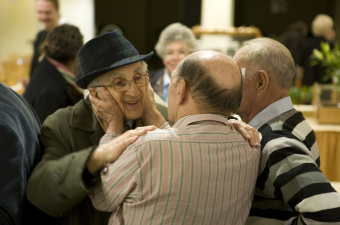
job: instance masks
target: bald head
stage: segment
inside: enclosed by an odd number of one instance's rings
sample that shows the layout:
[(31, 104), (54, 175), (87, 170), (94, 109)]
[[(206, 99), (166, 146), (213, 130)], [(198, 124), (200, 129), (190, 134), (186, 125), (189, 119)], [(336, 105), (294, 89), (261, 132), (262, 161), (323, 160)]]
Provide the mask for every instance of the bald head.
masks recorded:
[(214, 51), (210, 51), (204, 50), (206, 51), (198, 51), (187, 57), (197, 57), (197, 60), (204, 66), (205, 66), (208, 71), (208, 75), (214, 80), (218, 86), (226, 88), (231, 89), (240, 85), (241, 79), (240, 69), (239, 68), (233, 59), (222, 53)]
[(182, 61), (177, 68), (177, 76), (185, 80), (188, 85), (189, 86), (192, 98), (204, 113), (214, 113), (231, 114), (238, 108), (242, 97), (242, 81), (239, 68), (233, 59), (222, 53), (214, 51), (198, 51), (191, 54)]

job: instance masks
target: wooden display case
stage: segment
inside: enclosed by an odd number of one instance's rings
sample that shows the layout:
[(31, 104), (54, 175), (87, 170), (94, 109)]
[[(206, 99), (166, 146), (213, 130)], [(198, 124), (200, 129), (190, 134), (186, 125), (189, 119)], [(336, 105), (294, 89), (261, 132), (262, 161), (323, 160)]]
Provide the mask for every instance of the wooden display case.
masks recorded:
[(317, 109), (315, 113), (316, 113), (315, 117), (316, 117), (319, 123), (332, 124), (340, 124), (340, 87), (332, 84), (323, 85), (317, 84), (314, 87), (314, 96), (313, 104), (315, 104)]

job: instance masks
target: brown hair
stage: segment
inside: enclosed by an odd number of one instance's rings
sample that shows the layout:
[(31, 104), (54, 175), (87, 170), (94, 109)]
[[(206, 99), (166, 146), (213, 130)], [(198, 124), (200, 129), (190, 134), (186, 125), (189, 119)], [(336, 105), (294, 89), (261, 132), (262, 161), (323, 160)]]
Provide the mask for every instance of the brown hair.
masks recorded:
[[(59, 10), (59, 0), (43, 0), (46, 1), (51, 2), (53, 5), (57, 10), (58, 12)], [(40, 0), (36, 0), (38, 1)]]
[(43, 51), (47, 57), (48, 56), (62, 63), (65, 63), (71, 59), (75, 59), (78, 51), (83, 44), (83, 37), (78, 28), (72, 25), (67, 24), (63, 24), (55, 28), (50, 32), (48, 33), (45, 45), (44, 44)]

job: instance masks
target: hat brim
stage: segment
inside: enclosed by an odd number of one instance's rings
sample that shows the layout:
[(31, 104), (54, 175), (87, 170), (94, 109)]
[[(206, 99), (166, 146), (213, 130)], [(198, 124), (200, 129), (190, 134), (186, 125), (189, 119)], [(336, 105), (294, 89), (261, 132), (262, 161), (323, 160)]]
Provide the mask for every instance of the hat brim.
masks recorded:
[(91, 81), (107, 72), (119, 67), (134, 63), (142, 60), (146, 61), (148, 60), (153, 56), (154, 52), (153, 51), (146, 55), (137, 55), (126, 58), (116, 62), (107, 67), (97, 70), (94, 71), (88, 74), (83, 74), (83, 76), (76, 81), (76, 83), (80, 88), (87, 89)]

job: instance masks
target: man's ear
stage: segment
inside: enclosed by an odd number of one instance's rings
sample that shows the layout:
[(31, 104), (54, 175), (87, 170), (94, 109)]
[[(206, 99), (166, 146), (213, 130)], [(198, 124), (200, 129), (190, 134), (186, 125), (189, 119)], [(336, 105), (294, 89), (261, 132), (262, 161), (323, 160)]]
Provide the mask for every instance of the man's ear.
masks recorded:
[(179, 83), (178, 82), (176, 90), (177, 92), (176, 104), (179, 105), (183, 103), (185, 101), (188, 89), (187, 85), (184, 79), (181, 79)]
[(258, 95), (260, 95), (267, 91), (268, 87), (269, 87), (269, 83), (270, 81), (269, 76), (266, 71), (262, 70), (259, 70), (257, 74), (255, 75), (256, 91)]

